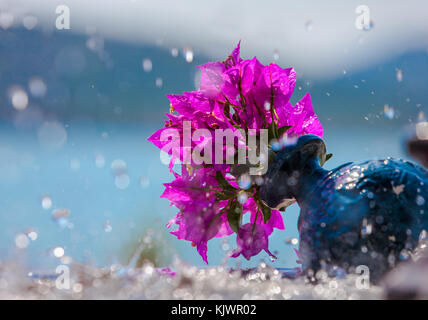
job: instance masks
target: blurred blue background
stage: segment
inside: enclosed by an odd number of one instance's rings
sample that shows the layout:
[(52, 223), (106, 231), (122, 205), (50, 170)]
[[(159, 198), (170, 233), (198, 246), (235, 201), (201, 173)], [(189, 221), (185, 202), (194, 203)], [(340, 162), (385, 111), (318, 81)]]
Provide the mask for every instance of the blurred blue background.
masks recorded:
[[(46, 269), (59, 264), (58, 258), (71, 257), (77, 261), (104, 265), (116, 262), (127, 263), (136, 247), (154, 230), (161, 234), (154, 239), (159, 242), (163, 257), (158, 265), (168, 265), (174, 253), (195, 266), (204, 266), (202, 260), (191, 245), (168, 234), (164, 224), (177, 213), (166, 200), (159, 197), (163, 191), (163, 184), (173, 178), (159, 159), (159, 152), (146, 138), (163, 123), (170, 106), (165, 94), (194, 90), (198, 83), (197, 65), (224, 58), (241, 39), (242, 56), (247, 59), (257, 55), (264, 63), (275, 62), (284, 67), (295, 66), (298, 80), (292, 99), (293, 104), (307, 92), (311, 93), (315, 110), (323, 124), (328, 152), (335, 154), (325, 167), (332, 168), (344, 162), (390, 156), (407, 158), (403, 145), (408, 126), (425, 119), (425, 110), (428, 103), (428, 29), (426, 17), (428, 6), (419, 1), (406, 1), (406, 11), (395, 1), (365, 1), (371, 11), (372, 26), (364, 31), (355, 28), (357, 1), (333, 1), (327, 6), (314, 1), (275, 1), (264, 3), (246, 2), (245, 7), (223, 1), (212, 3), (158, 1), (94, 1), (89, 5), (82, 1), (2, 1), (0, 7), (0, 260), (23, 259), (31, 268)], [(242, 260), (242, 266), (255, 266), (262, 258), (277, 267), (296, 267), (294, 247), (287, 239), (298, 237), (296, 226), (299, 208), (294, 204), (284, 215), (286, 230), (275, 232), (271, 239), (271, 251), (277, 253), (279, 259), (271, 263), (264, 252), (249, 262)], [(226, 249), (235, 247), (235, 239), (232, 235), (226, 244), (217, 239), (209, 242), (208, 257), (211, 265), (223, 263)], [(55, 7), (60, 3), (70, 6), (71, 30), (55, 30)], [(235, 266), (236, 258), (226, 262)]]

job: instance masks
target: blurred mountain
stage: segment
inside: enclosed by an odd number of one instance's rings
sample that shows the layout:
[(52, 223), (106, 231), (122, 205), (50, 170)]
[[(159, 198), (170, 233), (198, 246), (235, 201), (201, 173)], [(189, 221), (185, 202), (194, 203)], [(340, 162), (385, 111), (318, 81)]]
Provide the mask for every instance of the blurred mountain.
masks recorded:
[[(81, 35), (65, 31), (45, 31), (38, 29), (14, 28), (0, 31), (0, 118), (8, 122), (20, 123), (55, 118), (65, 121), (72, 119), (92, 121), (134, 122), (147, 123), (160, 122), (170, 107), (165, 94), (194, 90), (197, 77), (197, 66), (210, 60), (206, 57), (195, 55), (191, 63), (186, 61), (182, 49), (132, 44), (113, 40), (106, 40), (96, 35)], [(315, 110), (324, 123), (340, 123), (361, 125), (365, 123), (380, 125), (392, 122), (402, 125), (421, 117), (420, 113), (428, 104), (426, 89), (428, 85), (428, 52), (416, 51), (385, 62), (355, 74), (344, 70), (341, 76), (332, 80), (320, 80), (300, 76), (291, 102), (295, 102), (307, 92), (311, 92)], [(11, 90), (17, 87), (24, 89), (28, 93), (29, 103), (25, 110), (15, 110), (11, 103)], [(146, 58), (146, 72), (142, 64)]]

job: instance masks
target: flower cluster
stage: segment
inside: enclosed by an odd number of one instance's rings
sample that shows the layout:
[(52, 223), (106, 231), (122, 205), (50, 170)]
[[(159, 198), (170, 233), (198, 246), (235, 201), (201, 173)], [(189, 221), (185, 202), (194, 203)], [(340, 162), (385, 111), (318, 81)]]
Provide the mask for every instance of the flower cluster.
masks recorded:
[[(200, 86), (199, 90), (178, 95), (168, 95), (171, 105), (171, 109), (164, 127), (156, 132), (148, 139), (162, 150), (172, 139), (179, 141), (178, 150), (166, 151), (171, 155), (170, 168), (176, 179), (165, 185), (166, 189), (162, 196), (179, 209), (178, 214), (169, 222), (168, 227), (179, 226), (172, 233), (179, 239), (183, 239), (191, 242), (207, 264), (207, 242), (214, 237), (223, 237), (237, 232), (237, 248), (232, 254), (233, 258), (242, 255), (248, 260), (263, 250), (273, 257), (268, 248), (268, 238), (275, 228), (284, 230), (284, 223), (280, 212), (264, 205), (259, 196), (259, 188), (263, 181), (262, 177), (248, 175), (248, 164), (220, 163), (213, 161), (200, 161), (196, 163), (191, 157), (192, 150), (198, 148), (203, 151), (203, 146), (220, 143), (213, 137), (185, 142), (184, 131), (194, 132), (201, 129), (210, 132), (220, 129), (233, 131), (238, 139), (233, 143), (237, 150), (241, 146), (249, 148), (245, 136), (240, 132), (258, 134), (258, 130), (266, 129), (268, 133), (270, 150), (274, 150), (284, 144), (288, 139), (305, 134), (315, 134), (322, 137), (323, 129), (316, 115), (313, 111), (310, 95), (306, 94), (295, 106), (289, 102), (296, 83), (296, 74), (293, 68), (283, 69), (274, 63), (264, 66), (256, 59), (244, 60), (239, 57), (240, 45), (238, 45), (225, 61), (208, 63), (199, 67), (201, 72)], [(166, 131), (175, 128), (180, 136), (169, 140), (161, 137)], [(220, 150), (226, 158), (233, 157), (235, 150), (226, 147)], [(181, 173), (173, 171), (176, 161), (181, 161)], [(242, 225), (242, 219), (245, 214), (250, 214), (250, 223)], [(202, 159), (215, 158), (215, 154), (204, 154)], [(189, 127), (185, 128), (185, 123), (190, 123)]]

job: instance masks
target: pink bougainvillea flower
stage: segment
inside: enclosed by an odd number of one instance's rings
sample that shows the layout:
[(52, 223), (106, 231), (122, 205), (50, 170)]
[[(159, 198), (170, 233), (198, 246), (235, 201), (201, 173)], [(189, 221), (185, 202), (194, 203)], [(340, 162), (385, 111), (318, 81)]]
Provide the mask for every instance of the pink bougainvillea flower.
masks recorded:
[(227, 205), (227, 201), (216, 201), (215, 191), (209, 189), (216, 188), (218, 184), (215, 177), (216, 171), (210, 168), (202, 168), (190, 174), (187, 169), (183, 168), (183, 174), (170, 183), (164, 185), (167, 187), (161, 197), (166, 198), (181, 211), (166, 225), (170, 228), (173, 225), (178, 225), (177, 229), (170, 232), (179, 239), (187, 240), (192, 242), (206, 263), (207, 261), (207, 241), (215, 237), (220, 237), (229, 235), (233, 232), (228, 225), (226, 216), (222, 215), (218, 215), (218, 212)]
[(289, 103), (280, 108), (276, 108), (279, 118), (279, 126), (291, 126), (291, 128), (287, 131), (287, 135), (293, 136), (291, 135), (299, 136), (305, 134), (314, 134), (323, 137), (323, 130), (322, 126), (313, 110), (313, 108), (310, 94), (308, 92), (294, 107)]
[[(282, 68), (276, 64), (262, 65), (256, 58), (245, 60), (240, 57), (240, 42), (225, 61), (211, 62), (198, 67), (201, 71), (200, 86), (198, 90), (181, 94), (166, 95), (172, 105), (164, 127), (156, 131), (148, 140), (171, 156), (169, 163), (169, 167), (175, 177), (174, 181), (164, 184), (166, 188), (162, 196), (178, 209), (178, 213), (167, 225), (175, 237), (191, 242), (207, 264), (207, 242), (214, 237), (224, 237), (236, 232), (238, 249), (234, 252), (233, 257), (241, 255), (248, 259), (264, 250), (273, 257), (268, 248), (268, 237), (277, 229), (284, 230), (284, 222), (280, 212), (266, 207), (259, 199), (259, 185), (256, 179), (248, 177), (244, 187), (239, 181), (244, 177), (240, 165), (221, 163), (216, 163), (216, 152), (221, 152), (224, 160), (230, 158), (236, 151), (225, 148), (217, 149), (197, 161), (192, 157), (193, 151), (205, 146), (215, 145), (222, 141), (216, 141), (215, 130), (220, 129), (232, 131), (239, 138), (233, 143), (236, 149), (247, 148), (246, 139), (242, 132), (251, 135), (251, 130), (268, 129), (270, 143), (307, 134), (323, 135), (323, 129), (313, 109), (310, 95), (306, 94), (295, 106), (290, 101), (296, 82), (296, 73), (293, 68)], [(192, 135), (203, 128), (210, 136), (186, 141), (186, 134)], [(241, 225), (243, 214), (250, 214), (250, 224)], [(177, 161), (182, 163), (180, 172), (172, 171)]]
[(248, 212), (250, 213), (250, 221), (253, 225), (255, 223), (261, 225), (265, 229), (267, 236), (270, 236), (275, 228), (280, 230), (284, 230), (284, 223), (281, 214), (278, 210), (271, 210), (271, 216), (267, 223), (263, 223), (264, 216), (260, 210), (259, 206), (253, 198), (249, 198), (243, 206), (243, 210), (244, 214)]
[(237, 244), (238, 248), (232, 253), (231, 257), (237, 257), (242, 254), (248, 261), (252, 256), (254, 256), (261, 252), (260, 251), (264, 250), (272, 257), (276, 258), (268, 249), (268, 236), (265, 230), (262, 225), (258, 224), (253, 224), (249, 223), (242, 226), (239, 230), (237, 237)]
[(169, 276), (173, 277), (176, 276), (176, 272), (173, 271), (168, 267), (164, 268), (155, 268), (155, 270), (158, 274), (163, 275)]

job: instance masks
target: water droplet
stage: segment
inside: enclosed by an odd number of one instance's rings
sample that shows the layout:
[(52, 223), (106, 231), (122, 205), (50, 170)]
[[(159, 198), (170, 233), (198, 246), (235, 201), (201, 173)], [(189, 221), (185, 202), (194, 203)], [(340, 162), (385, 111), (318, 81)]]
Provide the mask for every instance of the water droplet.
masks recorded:
[(416, 136), (421, 140), (428, 140), (428, 122), (420, 122), (416, 124)]
[(26, 234), (21, 234), (23, 233), (19, 234), (15, 237), (15, 241), (16, 247), (20, 248), (18, 249), (23, 249), (27, 247), (29, 244), (29, 239)]
[(119, 189), (123, 190), (127, 188), (129, 188), (128, 187), (130, 183), (130, 179), (128, 175), (126, 174), (120, 174), (115, 177), (115, 186)]
[(103, 226), (104, 231), (108, 233), (112, 231), (112, 227), (110, 221), (106, 221)]
[(95, 158), (95, 164), (97, 168), (103, 168), (105, 165), (105, 160), (104, 156), (100, 153), (98, 153)]
[(273, 138), (270, 142), (272, 149), (272, 150), (277, 151), (279, 151), (281, 148), (281, 144), (278, 140), (274, 139)]
[(251, 179), (249, 175), (248, 174), (244, 174), (240, 176), (238, 180), (238, 184), (240, 188), (245, 190), (251, 187)]
[(163, 85), (163, 79), (161, 77), (157, 77), (155, 81), (155, 84), (157, 88), (161, 88)]
[(145, 72), (150, 72), (152, 69), (152, 61), (150, 59), (146, 58), (147, 59), (143, 59), (142, 63), (143, 69)]
[(102, 56), (104, 49), (104, 39), (98, 36), (92, 36), (86, 41), (86, 45), (88, 49), (94, 52), (98, 53)]
[(421, 206), (425, 204), (425, 200), (422, 196), (418, 195), (416, 198), (416, 204), (419, 206)]
[(111, 168), (113, 172), (114, 175), (118, 175), (125, 174), (127, 171), (127, 165), (125, 161), (120, 159), (115, 159), (111, 164)]
[(35, 28), (37, 25), (38, 21), (37, 17), (33, 16), (25, 16), (23, 19), (23, 25), (27, 30), (31, 30)]
[(267, 111), (269, 111), (271, 108), (270, 102), (266, 101), (264, 104), (264, 109)]
[(37, 232), (33, 231), (29, 231), (27, 234), (28, 238), (33, 241), (37, 240), (38, 236)]
[(380, 215), (375, 218), (377, 219), (375, 219), (377, 224), (383, 224), (384, 220), (384, 217)]
[(67, 133), (64, 127), (61, 123), (53, 121), (55, 122), (46, 122), (39, 128), (38, 133), (38, 139), (40, 144), (44, 147), (51, 150), (57, 150), (63, 146), (67, 139)]
[(273, 58), (276, 62), (277, 61), (279, 60), (279, 53), (278, 49), (275, 49), (273, 53)]
[(194, 55), (193, 51), (191, 47), (185, 47), (184, 50), (184, 55), (186, 62), (191, 63), (193, 61)]
[(286, 243), (292, 245), (297, 245), (298, 243), (298, 239), (296, 238), (288, 238), (290, 239), (286, 239)]
[(372, 224), (366, 222), (368, 221), (364, 220), (363, 223), (363, 225), (361, 229), (361, 235), (363, 236), (370, 235), (372, 233), (373, 229), (373, 228)]
[(10, 101), (13, 107), (17, 110), (23, 110), (27, 108), (28, 104), (28, 96), (25, 90), (20, 87), (16, 86), (9, 89), (9, 95)]
[(41, 204), (43, 209), (47, 210), (51, 208), (52, 206), (52, 199), (48, 196), (43, 196), (41, 200)]
[(409, 259), (410, 257), (410, 255), (406, 249), (403, 249), (400, 253), (400, 257), (399, 255), (400, 260), (404, 261)]
[(12, 13), (6, 12), (0, 12), (0, 26), (5, 30), (12, 26), (14, 21), (14, 16)]
[(221, 246), (223, 251), (228, 251), (230, 247), (229, 246), (227, 243), (226, 244), (222, 244), (222, 246)]
[(402, 82), (403, 80), (403, 73), (401, 69), (396, 69), (396, 78), (398, 82)]
[(66, 218), (65, 217), (61, 217), (55, 220), (60, 228), (62, 229), (69, 228), (67, 229), (71, 229), (73, 228), (73, 224)]
[(395, 111), (393, 107), (388, 105), (389, 104), (385, 104), (384, 107), (384, 111), (383, 111), (385, 118), (389, 119), (393, 119), (395, 115)]
[(61, 229), (68, 228), (73, 228), (73, 225), (70, 221), (69, 223), (70, 210), (66, 209), (54, 209), (52, 213), (52, 218), (54, 222), (56, 222)]
[(152, 275), (154, 271), (154, 269), (152, 265), (148, 264), (146, 264), (143, 268), (143, 272), (148, 275)]
[(262, 177), (258, 176), (257, 176), (255, 180), (256, 184), (260, 186), (264, 184), (264, 179)]
[(57, 247), (53, 249), (53, 253), (55, 257), (60, 258), (64, 256), (64, 249), (61, 247)]
[(247, 202), (248, 198), (248, 196), (246, 192), (240, 192), (237, 198), (240, 203), (243, 204)]
[(269, 255), (271, 262), (275, 262), (277, 259), (277, 257), (272, 255)]
[(83, 285), (80, 283), (74, 283), (72, 288), (73, 292), (78, 293), (82, 292), (83, 288)]
[(177, 57), (179, 52), (177, 48), (176, 49), (175, 47), (171, 49), (171, 54), (174, 58)]
[(34, 97), (39, 98), (44, 97), (46, 93), (47, 89), (47, 87), (43, 79), (39, 77), (33, 77), (29, 79), (29, 86), (30, 92)]

